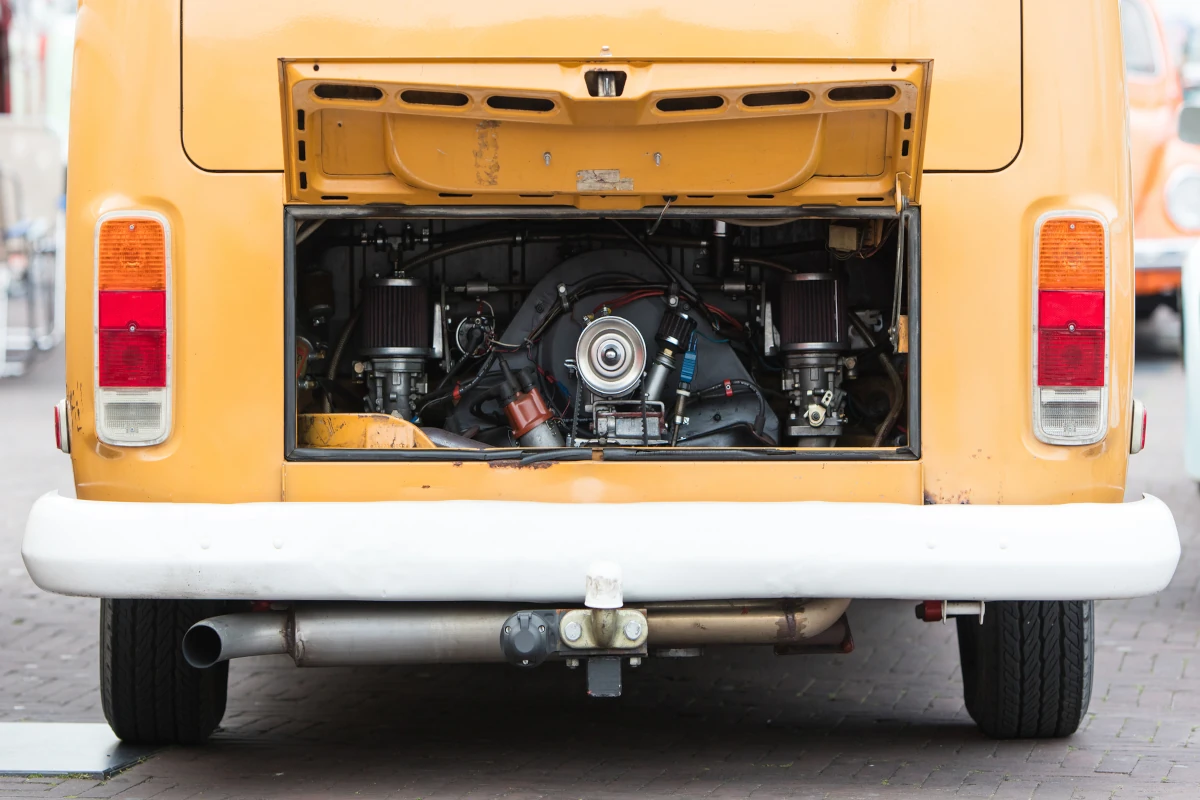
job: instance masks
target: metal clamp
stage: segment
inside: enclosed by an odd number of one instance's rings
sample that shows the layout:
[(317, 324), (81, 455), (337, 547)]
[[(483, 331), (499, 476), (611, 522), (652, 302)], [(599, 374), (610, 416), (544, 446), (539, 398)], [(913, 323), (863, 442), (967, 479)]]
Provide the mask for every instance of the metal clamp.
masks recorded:
[(559, 633), (562, 643), (568, 648), (579, 650), (597, 650), (644, 651), (648, 635), (648, 623), (645, 613), (639, 610), (622, 608), (618, 609), (575, 609), (564, 612), (559, 619)]

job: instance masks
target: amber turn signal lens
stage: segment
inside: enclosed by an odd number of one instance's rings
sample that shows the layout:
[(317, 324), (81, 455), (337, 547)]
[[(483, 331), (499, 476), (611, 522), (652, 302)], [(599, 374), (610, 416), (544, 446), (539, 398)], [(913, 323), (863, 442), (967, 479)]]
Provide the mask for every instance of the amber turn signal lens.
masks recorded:
[(1103, 226), (1099, 221), (1092, 219), (1057, 218), (1045, 221), (1040, 232), (1038, 263), (1039, 289), (1080, 290), (1105, 290), (1105, 234)]
[(158, 220), (144, 218), (114, 218), (103, 222), (99, 231), (97, 288), (102, 291), (161, 291), (166, 289), (166, 247), (164, 227)]

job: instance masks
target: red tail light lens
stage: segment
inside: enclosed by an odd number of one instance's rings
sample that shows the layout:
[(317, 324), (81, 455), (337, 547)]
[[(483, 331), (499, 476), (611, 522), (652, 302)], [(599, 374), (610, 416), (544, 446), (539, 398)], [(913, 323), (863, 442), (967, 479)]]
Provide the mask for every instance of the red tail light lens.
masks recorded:
[(98, 318), (100, 330), (128, 329), (132, 326), (137, 329), (154, 329), (165, 330), (166, 322), (166, 293), (160, 291), (140, 292), (122, 292), (100, 291), (98, 302)]
[(1043, 291), (1039, 292), (1038, 386), (1104, 386), (1105, 345), (1104, 312), (1105, 295), (1103, 291)]
[(166, 384), (166, 332), (162, 330), (137, 331), (115, 330), (101, 330), (99, 338), (99, 374), (100, 386), (108, 388), (163, 388)]
[(1073, 325), (1085, 329), (1104, 330), (1104, 307), (1105, 295), (1103, 291), (1050, 291), (1042, 290), (1039, 294), (1039, 327), (1044, 328), (1067, 329)]
[(1038, 365), (1038, 386), (1087, 387), (1104, 386), (1105, 335), (1103, 330), (1075, 331), (1042, 329), (1039, 334)]
[(166, 326), (166, 296), (164, 291), (130, 292), (100, 291), (98, 299), (98, 382), (100, 387), (123, 387), (160, 388), (166, 386), (167, 371)]

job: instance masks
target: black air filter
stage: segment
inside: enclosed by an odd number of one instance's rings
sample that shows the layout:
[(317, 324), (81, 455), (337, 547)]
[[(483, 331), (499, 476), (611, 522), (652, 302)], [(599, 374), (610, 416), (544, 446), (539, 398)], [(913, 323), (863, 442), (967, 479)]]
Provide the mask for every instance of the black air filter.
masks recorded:
[(790, 274), (781, 282), (779, 309), (777, 322), (783, 352), (844, 349), (848, 336), (844, 307), (844, 296), (837, 275), (832, 272)]
[(427, 287), (418, 280), (406, 278), (373, 278), (364, 282), (362, 300), (362, 317), (361, 322), (363, 354), (370, 356), (390, 356), (423, 355), (429, 350), (431, 342), (430, 310)]
[(668, 309), (664, 312), (655, 339), (660, 346), (673, 348), (677, 350), (686, 349), (692, 333), (695, 329), (696, 323), (687, 313), (672, 309)]

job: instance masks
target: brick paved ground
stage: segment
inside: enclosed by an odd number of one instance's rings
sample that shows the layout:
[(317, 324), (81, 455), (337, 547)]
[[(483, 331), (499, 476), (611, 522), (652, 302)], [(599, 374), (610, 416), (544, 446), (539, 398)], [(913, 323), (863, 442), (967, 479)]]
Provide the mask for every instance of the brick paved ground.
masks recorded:
[[(850, 609), (858, 648), (851, 656), (778, 658), (768, 651), (716, 653), (692, 661), (654, 662), (627, 674), (625, 697), (612, 703), (585, 698), (581, 675), (553, 665), (527, 674), (503, 666), (431, 669), (296, 670), (284, 659), (250, 659), (233, 665), (230, 706), (223, 729), (207, 748), (167, 751), (109, 781), (0, 778), (0, 796), (162, 798), (391, 796), (401, 798), (562, 796), (596, 798), (658, 796), (838, 798), (902, 797), (1087, 798), (1200, 797), (1200, 658), (1195, 658), (1200, 620), (1200, 554), (1192, 550), (1200, 509), (1200, 493), (1181, 473), (1182, 373), (1174, 359), (1142, 353), (1136, 386), (1152, 412), (1151, 444), (1133, 465), (1129, 492), (1151, 491), (1170, 503), (1185, 538), (1185, 559), (1171, 587), (1157, 598), (1099, 604), (1097, 612), (1097, 682), (1083, 732), (1066, 741), (991, 743), (973, 729), (963, 709), (953, 627), (916, 623), (909, 604), (860, 603)], [(42, 594), (24, 576), (17, 551), (26, 508), (44, 488), (71, 486), (67, 462), (50, 447), (49, 405), (61, 395), (54, 362), (19, 384), (0, 384), (0, 418), (5, 420), (0, 467), (0, 721), (99, 721), (95, 649), (96, 603)]]

